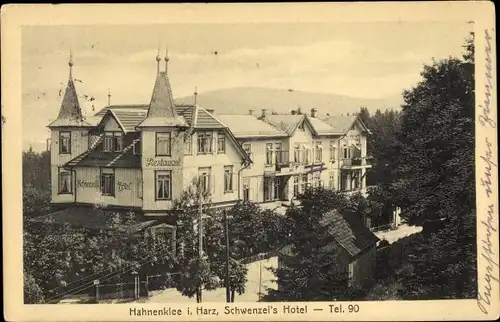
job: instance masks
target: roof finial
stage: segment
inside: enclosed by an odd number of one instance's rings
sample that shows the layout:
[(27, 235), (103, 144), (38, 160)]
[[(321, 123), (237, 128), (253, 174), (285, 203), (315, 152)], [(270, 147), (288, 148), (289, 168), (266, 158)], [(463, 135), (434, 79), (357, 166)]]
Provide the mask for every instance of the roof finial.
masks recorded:
[(111, 93), (109, 87), (108, 89), (108, 106), (110, 106), (111, 98)]
[(197, 90), (197, 86), (195, 86), (194, 95), (194, 105), (197, 105), (197, 97), (198, 93)]
[(74, 64), (73, 63), (73, 59), (72, 50), (70, 47), (70, 55), (68, 64), (69, 66), (69, 76), (71, 80), (72, 78), (72, 68)]
[(168, 53), (168, 47), (166, 44), (166, 46), (165, 50), (166, 48), (165, 56), (164, 61), (165, 59), (165, 73), (167, 73), (168, 69), (169, 56)]
[(160, 46), (158, 43), (157, 57), (156, 55), (157, 67), (157, 73), (159, 73), (160, 69), (160, 60), (161, 62), (160, 53)]

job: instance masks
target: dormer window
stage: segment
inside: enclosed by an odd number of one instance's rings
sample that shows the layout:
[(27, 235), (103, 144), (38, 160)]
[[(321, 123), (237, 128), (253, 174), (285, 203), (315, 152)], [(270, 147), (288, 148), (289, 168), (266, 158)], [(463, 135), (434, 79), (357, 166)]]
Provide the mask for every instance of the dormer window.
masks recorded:
[(103, 150), (106, 152), (121, 152), (123, 149), (123, 134), (120, 132), (106, 132), (105, 134), (103, 146)]
[(122, 137), (121, 133), (115, 133), (114, 136), (113, 141), (114, 151), (117, 152), (121, 152), (123, 149), (123, 135)]

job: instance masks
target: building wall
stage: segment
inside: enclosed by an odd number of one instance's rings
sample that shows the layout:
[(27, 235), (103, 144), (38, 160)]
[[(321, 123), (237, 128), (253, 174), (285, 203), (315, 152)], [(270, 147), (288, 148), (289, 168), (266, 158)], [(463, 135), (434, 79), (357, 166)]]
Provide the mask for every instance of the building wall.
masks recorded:
[(352, 284), (358, 286), (362, 286), (369, 283), (375, 277), (376, 261), (376, 247), (374, 244), (370, 249), (370, 250), (363, 254), (352, 262), (349, 265), (350, 274), (352, 275)]
[(115, 196), (102, 196), (100, 188), (100, 169), (96, 167), (75, 167), (76, 177), (75, 183), (76, 187), (76, 197), (78, 203), (88, 203), (102, 205), (113, 205), (138, 207), (142, 207), (141, 188), (141, 175), (142, 173), (140, 169), (114, 168), (115, 178)]
[[(171, 128), (144, 128), (141, 134), (141, 153), (143, 172), (143, 184), (142, 188), (143, 194), (143, 209), (148, 216), (148, 211), (158, 212), (159, 211), (166, 211), (172, 208), (172, 201), (180, 197), (182, 192), (179, 188), (183, 186), (183, 152), (184, 132)], [(171, 200), (156, 200), (156, 180), (155, 171), (163, 171), (165, 170), (171, 171), (171, 184), (172, 188), (171, 193)], [(169, 130), (172, 134), (171, 139), (171, 156), (156, 156), (156, 132), (168, 132)]]
[[(74, 194), (59, 194), (58, 178), (59, 170), (63, 165), (79, 155), (87, 151), (89, 142), (88, 129), (76, 128), (59, 128), (51, 130), (51, 184), (52, 194), (51, 202), (56, 203), (65, 203), (74, 202)], [(59, 154), (59, 135), (60, 131), (71, 132), (71, 154)]]
[[(184, 189), (191, 185), (194, 179), (198, 178), (200, 168), (210, 168), (211, 178), (210, 177), (211, 191), (211, 200), (213, 203), (234, 201), (238, 200), (238, 175), (238, 171), (242, 168), (243, 158), (235, 145), (229, 138), (227, 134), (225, 136), (225, 153), (218, 153), (217, 138), (219, 131), (202, 131), (205, 132), (212, 132), (213, 138), (213, 151), (209, 154), (198, 154), (197, 148), (198, 136), (197, 132), (193, 133), (191, 142), (192, 146), (190, 155), (184, 155), (183, 162), (183, 182), (182, 186)], [(233, 173), (232, 177), (233, 183), (233, 188), (232, 192), (224, 192), (224, 166), (233, 166)]]
[(276, 169), (275, 165), (266, 165), (266, 158), (267, 144), (272, 143), (282, 143), (282, 150), (288, 150), (288, 144), (289, 146), (288, 138), (261, 138), (257, 139), (242, 139), (238, 140), (241, 145), (250, 144), (253, 162), (251, 166), (243, 170), (242, 173), (241, 196), (243, 196), (243, 185), (248, 183), (250, 200), (254, 202), (264, 202), (264, 171), (273, 171)]

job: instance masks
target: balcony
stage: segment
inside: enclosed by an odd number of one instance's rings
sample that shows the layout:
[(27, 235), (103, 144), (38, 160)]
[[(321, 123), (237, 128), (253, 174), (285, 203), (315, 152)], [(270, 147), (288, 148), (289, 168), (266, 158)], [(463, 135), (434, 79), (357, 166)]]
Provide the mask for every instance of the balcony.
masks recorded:
[(291, 162), (290, 161), (289, 155), (289, 151), (275, 151), (275, 160), (276, 170), (280, 170), (280, 169), (285, 167), (289, 167)]
[(354, 158), (348, 158), (342, 159), (342, 168), (348, 168), (346, 169), (353, 168), (362, 168), (362, 167), (366, 168), (370, 168), (372, 166), (367, 162), (367, 158), (360, 157), (356, 157)]

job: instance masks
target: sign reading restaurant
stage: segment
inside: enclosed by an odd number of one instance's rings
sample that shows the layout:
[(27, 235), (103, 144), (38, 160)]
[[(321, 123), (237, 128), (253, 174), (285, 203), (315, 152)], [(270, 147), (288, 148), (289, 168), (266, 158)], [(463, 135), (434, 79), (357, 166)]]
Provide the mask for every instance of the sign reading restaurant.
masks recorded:
[(148, 158), (146, 161), (146, 167), (163, 167), (178, 166), (180, 165), (180, 161), (178, 160), (170, 160), (160, 159)]

